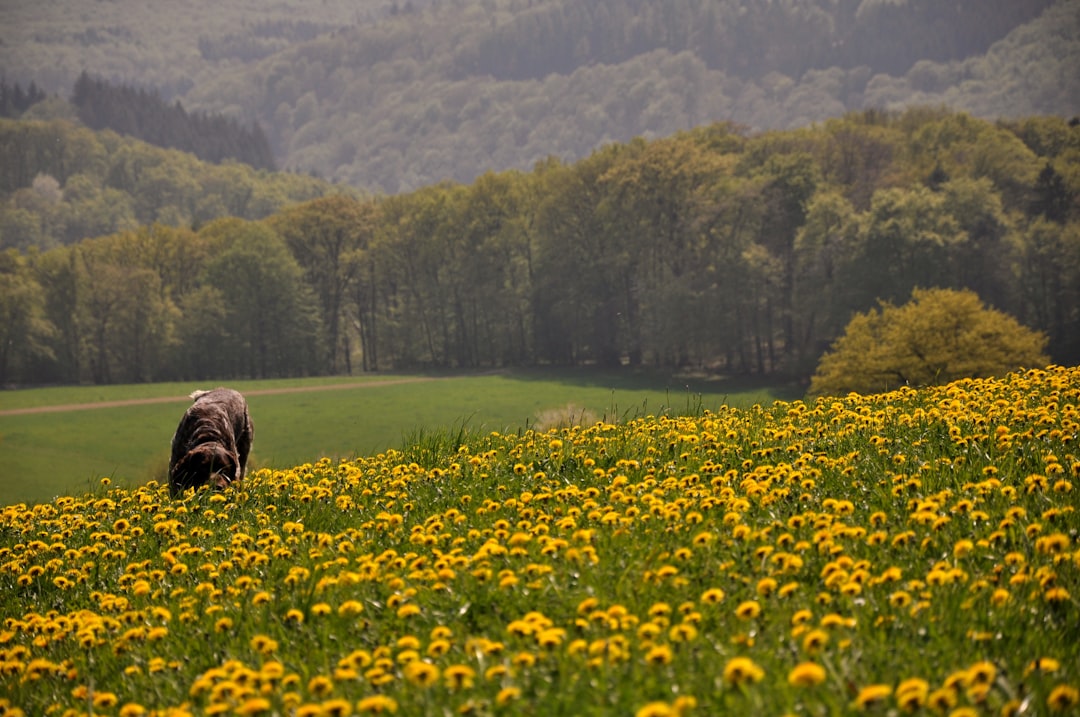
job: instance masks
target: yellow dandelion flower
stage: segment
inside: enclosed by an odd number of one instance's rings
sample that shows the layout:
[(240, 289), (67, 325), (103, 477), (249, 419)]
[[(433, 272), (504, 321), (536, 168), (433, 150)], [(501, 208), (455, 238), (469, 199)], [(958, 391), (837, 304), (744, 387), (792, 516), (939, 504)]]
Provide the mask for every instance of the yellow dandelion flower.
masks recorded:
[(895, 698), (898, 705), (901, 709), (907, 712), (914, 712), (920, 709), (926, 702), (927, 696), (929, 692), (929, 685), (926, 681), (919, 678), (910, 678), (900, 682), (895, 691)]
[(761, 612), (761, 605), (756, 601), (751, 600), (749, 601), (744, 601), (736, 608), (735, 613), (738, 618), (744, 620), (749, 620), (757, 618)]
[(335, 699), (322, 702), (320, 706), (322, 715), (326, 717), (349, 717), (353, 712), (353, 705), (349, 700), (343, 699)]
[(250, 646), (256, 651), (264, 655), (268, 655), (277, 651), (279, 645), (277, 641), (264, 635), (255, 635), (250, 641)]
[(855, 705), (858, 710), (865, 710), (881, 703), (887, 699), (892, 693), (892, 689), (889, 685), (881, 684), (874, 684), (862, 688), (859, 692), (855, 700)]
[(328, 677), (321, 675), (316, 675), (309, 680), (307, 687), (309, 692), (314, 695), (320, 697), (326, 697), (333, 691), (334, 687), (333, 681)]
[(452, 647), (451, 643), (445, 639), (434, 639), (428, 646), (426, 652), (431, 657), (439, 657), (446, 654)]
[(337, 610), (338, 615), (342, 617), (350, 617), (360, 614), (364, 609), (363, 604), (355, 600), (349, 600), (342, 603)]
[(590, 597), (581, 601), (577, 607), (577, 613), (580, 615), (584, 615), (593, 611), (599, 606), (599, 600), (594, 597)]
[(759, 580), (756, 586), (756, 591), (759, 596), (764, 597), (768, 597), (776, 591), (778, 584), (776, 580), (772, 578), (764, 578)]
[(665, 616), (670, 615), (672, 609), (669, 603), (663, 602), (659, 602), (654, 604), (649, 608), (648, 613), (649, 617)]
[(670, 664), (673, 658), (673, 654), (671, 648), (666, 645), (657, 645), (649, 649), (644, 658), (647, 663), (655, 665), (665, 665)]
[(949, 712), (949, 717), (980, 717), (980, 712), (974, 707), (963, 706)]
[(535, 665), (537, 660), (537, 656), (529, 652), (523, 651), (514, 655), (511, 661), (514, 666), (519, 668), (526, 669)]
[(718, 588), (710, 588), (701, 594), (701, 602), (707, 604), (717, 604), (723, 601), (725, 594), (723, 590)]
[(357, 703), (356, 708), (358, 712), (365, 714), (389, 714), (396, 713), (398, 709), (398, 704), (393, 698), (383, 695), (373, 695), (362, 699)]
[(829, 641), (829, 634), (823, 630), (815, 629), (807, 633), (804, 638), (802, 643), (803, 649), (808, 655), (817, 655)]
[(807, 609), (800, 609), (793, 614), (790, 620), (791, 626), (797, 626), (802, 625), (813, 618), (813, 613)]
[(272, 704), (268, 699), (261, 697), (253, 697), (246, 700), (233, 710), (234, 714), (239, 715), (243, 717), (260, 715), (270, 713), (272, 709)]
[(936, 712), (941, 713), (951, 709), (957, 704), (957, 694), (955, 690), (946, 686), (930, 692), (926, 699), (926, 704)]
[(953, 555), (957, 558), (963, 558), (971, 554), (975, 547), (973, 542), (969, 539), (961, 539), (956, 542), (953, 547)]
[(398, 649), (405, 650), (418, 650), (422, 644), (416, 636), (410, 635), (404, 635), (395, 642)]
[(692, 710), (696, 709), (698, 702), (695, 697), (687, 695), (683, 695), (676, 698), (672, 704), (675, 714), (681, 717), (683, 715)]
[(561, 645), (566, 636), (566, 631), (561, 628), (549, 628), (540, 631), (535, 637), (537, 644), (542, 648), (551, 650)]
[(698, 635), (698, 630), (690, 623), (684, 622), (672, 627), (669, 632), (669, 638), (675, 643), (689, 642), (693, 641)]
[(970, 666), (967, 671), (965, 684), (972, 685), (989, 684), (993, 682), (997, 674), (997, 668), (992, 662), (986, 661), (981, 661)]
[(496, 705), (504, 706), (515, 700), (520, 699), (523, 691), (518, 687), (514, 686), (510, 686), (502, 689), (498, 692), (495, 698)]
[(485, 680), (490, 681), (498, 681), (509, 674), (509, 668), (504, 664), (497, 664), (485, 669), (484, 676)]
[(1056, 712), (1064, 712), (1068, 711), (1080, 703), (1080, 690), (1070, 685), (1059, 685), (1052, 690), (1047, 699), (1047, 704), (1051, 711)]
[(677, 713), (672, 705), (665, 702), (658, 701), (651, 702), (638, 709), (635, 713), (635, 717), (676, 717)]
[(404, 669), (404, 676), (413, 684), (423, 687), (430, 687), (438, 681), (440, 674), (439, 668), (432, 664), (418, 660), (408, 663)]
[(1052, 534), (1039, 537), (1035, 542), (1036, 551), (1041, 554), (1048, 555), (1052, 555), (1061, 553), (1069, 549), (1070, 545), (1070, 539), (1067, 535), (1060, 533), (1054, 533)]
[(745, 657), (737, 657), (729, 660), (726, 664), (723, 671), (723, 680), (729, 684), (736, 685), (751, 682), (759, 682), (764, 676), (764, 670), (750, 659)]
[(829, 613), (822, 617), (820, 623), (821, 627), (828, 629), (845, 626), (850, 627), (854, 626), (854, 620), (842, 618), (844, 617), (835, 613)]
[(905, 591), (897, 591), (889, 595), (889, 603), (892, 607), (899, 608), (904, 608), (911, 604), (912, 600), (911, 594)]
[(1058, 671), (1060, 668), (1060, 662), (1054, 658), (1044, 657), (1032, 661), (1025, 669), (1024, 674), (1026, 676), (1034, 672), (1051, 673)]
[(787, 680), (790, 685), (796, 687), (812, 687), (820, 684), (825, 681), (827, 675), (825, 669), (817, 663), (809, 662), (803, 662), (798, 665), (789, 672)]
[(118, 699), (116, 695), (110, 692), (95, 692), (92, 699), (93, 706), (99, 708), (109, 708), (113, 707), (118, 703)]
[(398, 617), (404, 619), (418, 615), (422, 612), (418, 605), (411, 603), (407, 603), (398, 608), (396, 613)]
[(1067, 589), (1063, 587), (1052, 587), (1047, 589), (1043, 596), (1047, 602), (1056, 604), (1068, 602), (1072, 596)]
[(443, 673), (445, 683), (449, 688), (457, 690), (469, 688), (473, 686), (476, 673), (473, 669), (465, 665), (458, 664), (447, 667)]

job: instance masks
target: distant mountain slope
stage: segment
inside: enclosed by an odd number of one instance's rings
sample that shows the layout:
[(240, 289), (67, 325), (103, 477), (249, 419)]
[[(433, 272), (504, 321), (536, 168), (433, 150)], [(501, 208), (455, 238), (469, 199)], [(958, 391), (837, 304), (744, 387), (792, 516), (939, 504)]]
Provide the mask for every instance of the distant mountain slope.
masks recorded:
[[(1060, 2), (990, 45), (984, 54), (964, 56), (977, 42), (956, 40), (954, 48), (926, 48), (941, 63), (873, 52), (871, 39), (838, 26), (845, 20), (877, 31), (886, 45), (914, 36), (944, 38), (963, 25), (928, 16), (927, 3), (795, 2), (788, 17), (722, 15), (739, 3), (714, 3), (715, 13), (697, 11), (690, 0), (670, 2), (536, 2), (530, 10), (450, 21), (444, 4), (429, 13), (325, 36), (274, 55), (253, 67), (239, 68), (191, 91), (192, 104), (256, 118), (268, 129), (282, 164), (336, 180), (395, 194), (447, 178), (467, 182), (489, 169), (526, 168), (549, 154), (573, 161), (606, 142), (661, 135), (719, 120), (731, 120), (755, 130), (793, 128), (868, 106), (894, 107), (910, 103), (947, 103), (989, 118), (1037, 113), (1070, 115), (1080, 111), (1074, 68), (1080, 36), (1080, 2)], [(709, 50), (722, 41), (744, 48), (742, 62), (735, 50)], [(710, 43), (690, 30), (713, 24)], [(906, 68), (897, 76), (875, 71), (873, 65)], [(932, 6), (965, 8), (970, 16), (977, 4), (960, 2)], [(447, 23), (459, 32), (437, 33)], [(1026, 3), (1028, 14), (1038, 10), (1039, 3)], [(799, 57), (784, 48), (803, 47)], [(618, 15), (618, 4), (631, 8)]]
[[(90, 4), (79, 0), (4, 0), (0, 5), (0, 68), (10, 81), (33, 81), (50, 93), (68, 93), (82, 70), (116, 83), (156, 88), (167, 99), (172, 99), (245, 57), (262, 57), (320, 32), (372, 22), (392, 12), (398, 3), (393, 0), (277, 0), (271, 3), (260, 0), (173, 0), (153, 4), (138, 0), (98, 0)], [(410, 7), (424, 7), (429, 0), (407, 0)]]
[(604, 143), (639, 136), (660, 136), (719, 120), (730, 120), (756, 130), (797, 127), (860, 108), (944, 103), (990, 118), (1037, 113), (1071, 115), (1080, 112), (1075, 68), (1080, 39), (1080, 3), (1075, 0), (787, 0), (449, 0), (280, 2), (181, 0), (161, 7), (159, 18), (131, 0), (103, 0), (92, 17), (70, 1), (13, 0), (0, 8), (0, 27), (25, 29), (20, 35), (0, 29), (0, 65), (12, 80), (35, 80), (45, 88), (64, 87), (63, 74), (86, 70), (108, 79), (155, 87), (193, 111), (221, 112), (265, 129), (280, 166), (391, 194), (448, 179), (467, 182), (489, 169), (527, 168), (546, 155), (578, 159)]
[(234, 162), (213, 164), (197, 160), (192, 154), (164, 149), (108, 131), (96, 132), (63, 120), (41, 121), (0, 119), (0, 249), (45, 249), (156, 223), (193, 228), (225, 216), (259, 220), (289, 205), (349, 189), (332, 186), (311, 176), (259, 170)]
[(186, 112), (180, 102), (167, 103), (156, 93), (95, 79), (84, 72), (76, 82), (71, 102), (75, 106), (79, 120), (91, 129), (99, 130), (108, 129), (164, 148), (175, 149), (193, 154), (201, 160), (216, 163), (227, 161), (241, 162), (257, 169), (276, 170), (275, 160), (266, 137), (257, 122), (246, 128), (231, 117)]

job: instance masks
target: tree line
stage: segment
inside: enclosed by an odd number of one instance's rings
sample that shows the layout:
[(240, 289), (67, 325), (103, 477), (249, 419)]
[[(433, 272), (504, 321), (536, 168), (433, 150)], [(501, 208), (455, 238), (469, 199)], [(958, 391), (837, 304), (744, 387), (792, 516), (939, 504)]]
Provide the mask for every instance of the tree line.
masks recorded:
[(92, 78), (85, 70), (75, 82), (71, 100), (81, 121), (88, 127), (95, 130), (110, 129), (120, 134), (131, 136), (161, 147), (175, 149), (193, 154), (201, 160), (216, 163), (231, 159), (258, 169), (275, 170), (275, 160), (268, 141), (258, 121), (246, 126), (235, 120), (220, 114), (188, 113), (178, 101), (171, 104), (164, 101), (156, 91), (112, 84), (100, 78)]
[(445, 179), (467, 183), (489, 169), (527, 169), (551, 153), (567, 161), (579, 160), (607, 141), (626, 142), (636, 136), (662, 137), (721, 119), (736, 121), (756, 131), (799, 127), (864, 108), (938, 102), (988, 118), (1079, 113), (1080, 77), (1074, 70), (1080, 50), (1080, 13), (1075, 3), (996, 0), (911, 1), (799, 0), (784, 2), (718, 0), (510, 0), (483, 3), (459, 0), (438, 3), (425, 11), (340, 30), (286, 48), (258, 62), (228, 65), (187, 92), (184, 100), (197, 106), (240, 113), (260, 121), (283, 165), (372, 191), (400, 193)]
[(17, 117), (35, 104), (46, 98), (46, 93), (32, 81), (25, 90), (17, 81), (12, 85), (8, 85), (6, 80), (0, 79), (0, 117), (11, 118)]
[[(197, 0), (181, 6), (162, 5), (149, 17), (130, 0), (115, 0), (82, 17), (45, 5), (34, 15), (47, 32), (8, 33), (0, 47), (0, 63), (11, 78), (32, 79), (52, 94), (67, 93), (82, 71), (156, 90), (171, 104), (180, 99), (187, 110), (219, 113), (264, 130), (278, 165), (370, 191), (399, 194), (446, 179), (468, 184), (485, 171), (515, 168), (526, 171), (549, 154), (574, 162), (608, 141), (625, 142), (636, 136), (661, 137), (726, 118), (757, 131), (799, 127), (864, 108), (941, 103), (986, 118), (1079, 113), (1080, 5), (1066, 0), (905, 0), (431, 0), (391, 3), (380, 0), (283, 0), (261, 10), (257, 23), (238, 6)], [(95, 38), (90, 44), (77, 45), (78, 37)]]
[(285, 376), (397, 369), (493, 367), (538, 364), (627, 364), (806, 377), (855, 312), (867, 311), (883, 300), (902, 305), (917, 287), (972, 290), (984, 303), (1047, 335), (1049, 357), (1067, 365), (1080, 359), (1080, 127), (1053, 116), (992, 123), (942, 109), (920, 108), (898, 113), (867, 110), (801, 130), (748, 135), (729, 124), (717, 124), (665, 138), (607, 145), (575, 164), (549, 157), (532, 170), (487, 173), (469, 185), (444, 183), (389, 197), (326, 196), (284, 208), (261, 220), (218, 218), (196, 229), (154, 224), (39, 252), (8, 252), (3, 258), (0, 379), (6, 382), (105, 382)]
[(287, 205), (337, 191), (349, 191), (305, 175), (260, 170), (235, 162), (208, 164), (187, 153), (164, 149), (110, 132), (95, 132), (66, 120), (0, 120), (0, 248), (43, 249), (155, 223), (197, 227), (223, 215), (259, 220)]
[(788, 2), (725, 0), (671, 0), (664, 2), (612, 0), (529, 2), (489, 32), (475, 32), (455, 53), (455, 70), (467, 75), (490, 75), (500, 79), (540, 79), (552, 73), (568, 74), (581, 65), (598, 62), (614, 65), (661, 48), (674, 53), (689, 51), (702, 58), (710, 69), (722, 69), (742, 78), (760, 78), (774, 71), (797, 78), (810, 69), (867, 67), (872, 73), (903, 75), (918, 61), (949, 61), (979, 54), (1016, 27), (1036, 18), (1053, 0), (1038, 0), (1021, 4), (1006, 0), (910, 0), (904, 3), (856, 0), (807, 0)]

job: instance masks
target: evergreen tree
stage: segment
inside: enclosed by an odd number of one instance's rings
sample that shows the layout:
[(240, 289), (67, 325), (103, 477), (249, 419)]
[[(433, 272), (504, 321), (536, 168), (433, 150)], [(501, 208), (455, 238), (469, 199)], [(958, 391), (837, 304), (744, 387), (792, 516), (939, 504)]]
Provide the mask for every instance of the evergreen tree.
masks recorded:
[(200, 159), (215, 163), (233, 160), (248, 164), (257, 169), (275, 170), (275, 162), (267, 139), (258, 122), (246, 127), (235, 120), (218, 114), (188, 113), (179, 101), (172, 104), (166, 103), (156, 91), (112, 85), (103, 80), (91, 78), (84, 70), (75, 83), (71, 101), (77, 107), (79, 119), (91, 129), (110, 129), (121, 134), (132, 136), (158, 146), (190, 152)]

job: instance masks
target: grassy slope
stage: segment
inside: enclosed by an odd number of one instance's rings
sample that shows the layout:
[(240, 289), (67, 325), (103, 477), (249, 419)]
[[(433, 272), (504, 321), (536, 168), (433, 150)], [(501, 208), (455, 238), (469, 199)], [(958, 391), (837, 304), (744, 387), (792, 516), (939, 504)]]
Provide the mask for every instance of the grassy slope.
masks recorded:
[[(694, 407), (700, 394), (704, 407), (716, 407), (726, 400), (734, 405), (751, 405), (780, 397), (776, 390), (726, 382), (675, 380), (667, 376), (554, 371), (520, 371), (508, 374), (446, 377), (440, 381), (349, 390), (248, 396), (257, 431), (252, 457), (253, 466), (285, 467), (324, 456), (340, 457), (373, 453), (401, 445), (404, 436), (418, 430), (465, 425), (472, 430), (516, 430), (535, 420), (538, 412), (573, 404), (590, 410), (598, 417), (658, 412), (666, 405), (678, 411)], [(41, 500), (86, 489), (101, 476), (110, 476), (120, 484), (131, 485), (165, 475), (171, 436), (188, 401), (182, 397), (196, 387), (190, 384), (154, 384), (134, 386), (76, 387), (0, 393), (0, 410), (63, 404), (174, 396), (176, 402), (34, 415), (0, 416), (0, 503)], [(355, 379), (323, 378), (298, 381), (257, 381), (232, 383), (241, 391), (254, 392), (302, 386), (314, 387), (344, 383), (368, 384), (409, 378), (368, 376)]]
[(396, 710), (401, 714), (600, 714), (649, 715), (898, 713), (945, 714), (1076, 713), (1080, 705), (1080, 604), (1080, 518), (1075, 509), (1080, 369), (1057, 369), (994, 381), (963, 381), (940, 389), (718, 412), (546, 433), (475, 434), (462, 446), (442, 433), (402, 452), (256, 473), (237, 490), (170, 501), (161, 488), (105, 489), (31, 508), (0, 510), (0, 693), (32, 715), (92, 706), (101, 714), (178, 707), (176, 714), (349, 714)]

